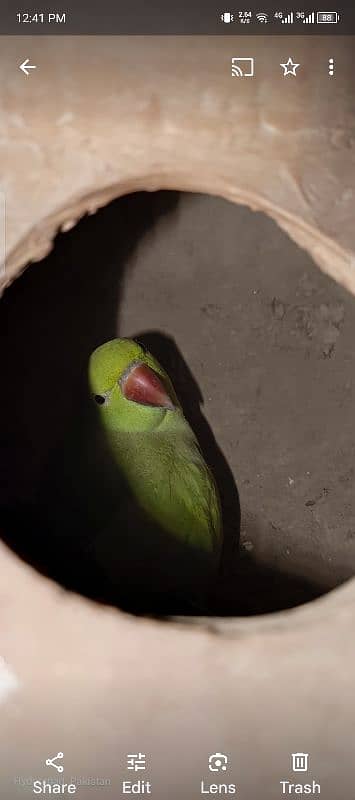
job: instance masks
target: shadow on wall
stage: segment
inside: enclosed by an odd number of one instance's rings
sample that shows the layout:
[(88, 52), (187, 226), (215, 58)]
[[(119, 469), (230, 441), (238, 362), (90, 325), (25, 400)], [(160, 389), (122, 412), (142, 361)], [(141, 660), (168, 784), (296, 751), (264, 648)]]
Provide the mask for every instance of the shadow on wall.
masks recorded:
[[(116, 336), (119, 329), (119, 309), (127, 265), (145, 234), (152, 230), (161, 216), (175, 213), (180, 195), (172, 192), (159, 192), (154, 194), (141, 193), (120, 198), (93, 216), (84, 218), (71, 232), (58, 235), (52, 253), (39, 264), (35, 264), (9, 288), (3, 299), (0, 321), (1, 365), (4, 390), (1, 397), (1, 419), (7, 421), (1, 432), (2, 450), (5, 454), (1, 479), (1, 505), (7, 509), (31, 504), (49, 456), (62, 440), (72, 419), (79, 418), (86, 394), (86, 375), (88, 356), (97, 345)], [(201, 410), (202, 394), (175, 342), (167, 335), (159, 331), (137, 333), (137, 338), (150, 350), (170, 375), (189, 421), (198, 438), (206, 460), (212, 468), (221, 494), (226, 535), (225, 570), (211, 613), (227, 615), (264, 613), (305, 602), (322, 593), (322, 589), (296, 577), (283, 575), (257, 563), (248, 553), (238, 557), (235, 545), (238, 538), (240, 513), (238, 493), (232, 473)], [(33, 541), (24, 528), (22, 516), (17, 527), (11, 514), (5, 525), (3, 516), (4, 538), (12, 548), (43, 571), (51, 573), (33, 548)], [(70, 589), (82, 590), (70, 577)], [(68, 585), (64, 575), (61, 582)]]
[(49, 451), (63, 436), (71, 418), (78, 414), (87, 391), (86, 373), (89, 354), (101, 343), (117, 336), (119, 308), (127, 263), (147, 231), (151, 230), (161, 215), (171, 213), (178, 201), (177, 194), (171, 193), (150, 195), (141, 193), (116, 200), (95, 215), (86, 217), (71, 231), (57, 236), (51, 253), (46, 259), (33, 265), (6, 291), (1, 303), (0, 335), (3, 384), (9, 390), (1, 395), (1, 415), (8, 423), (2, 432), (8, 461), (1, 482), (1, 499), (31, 498), (39, 473)]

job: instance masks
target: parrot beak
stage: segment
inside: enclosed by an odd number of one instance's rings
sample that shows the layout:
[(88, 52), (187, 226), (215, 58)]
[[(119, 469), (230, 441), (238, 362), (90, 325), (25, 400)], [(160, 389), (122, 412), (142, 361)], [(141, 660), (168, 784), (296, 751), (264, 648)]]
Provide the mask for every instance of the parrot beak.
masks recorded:
[(124, 374), (119, 382), (124, 396), (127, 399), (142, 405), (165, 408), (171, 410), (176, 410), (168, 394), (160, 376), (148, 366), (142, 363), (132, 365)]

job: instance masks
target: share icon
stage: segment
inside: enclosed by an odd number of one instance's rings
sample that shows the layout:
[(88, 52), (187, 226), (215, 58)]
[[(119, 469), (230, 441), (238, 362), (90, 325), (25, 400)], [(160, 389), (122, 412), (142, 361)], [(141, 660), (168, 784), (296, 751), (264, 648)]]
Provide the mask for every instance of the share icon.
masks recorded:
[(62, 759), (63, 757), (63, 752), (58, 752), (56, 756), (52, 758), (47, 758), (45, 762), (46, 766), (51, 766), (55, 768), (59, 773), (62, 773), (64, 769), (65, 768), (61, 765), (56, 764), (55, 761), (58, 759)]

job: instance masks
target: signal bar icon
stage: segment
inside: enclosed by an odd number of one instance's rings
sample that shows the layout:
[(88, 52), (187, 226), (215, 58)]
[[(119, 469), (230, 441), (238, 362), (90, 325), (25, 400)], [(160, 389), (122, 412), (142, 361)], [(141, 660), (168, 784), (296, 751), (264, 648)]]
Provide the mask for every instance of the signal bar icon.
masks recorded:
[(315, 13), (313, 12), (309, 14), (303, 19), (303, 24), (314, 24), (315, 22)]
[(282, 18), (281, 22), (284, 24), (292, 24), (294, 21), (294, 16), (293, 12), (290, 12), (288, 15), (283, 18)]

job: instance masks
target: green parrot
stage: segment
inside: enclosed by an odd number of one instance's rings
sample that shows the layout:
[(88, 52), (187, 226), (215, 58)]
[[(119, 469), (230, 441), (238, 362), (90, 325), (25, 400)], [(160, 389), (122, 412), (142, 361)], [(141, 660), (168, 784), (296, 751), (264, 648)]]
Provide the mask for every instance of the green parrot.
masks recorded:
[(206, 613), (214, 606), (223, 542), (221, 504), (214, 479), (204, 460), (196, 438), (186, 419), (169, 377), (150, 353), (134, 340), (119, 338), (101, 345), (91, 355), (83, 393), (75, 401), (71, 421), (53, 439), (33, 505), (2, 510), (0, 520), (12, 530), (17, 527), (17, 546), (19, 551), (38, 568), (67, 588), (136, 613), (182, 614), (189, 613)]
[[(184, 415), (170, 379), (155, 358), (134, 340), (121, 338), (104, 343), (93, 352), (89, 361), (89, 387), (96, 413), (91, 424), (95, 431), (95, 440), (100, 446), (99, 469), (95, 472), (106, 498), (96, 521), (97, 534), (91, 544), (95, 561), (100, 564), (106, 579), (125, 594), (139, 595), (143, 607), (152, 597), (159, 598), (161, 607), (182, 609), (189, 605), (193, 608), (203, 605), (218, 575), (223, 539), (220, 500), (214, 479), (204, 460), (196, 438)], [(92, 487), (93, 497), (98, 485)]]

